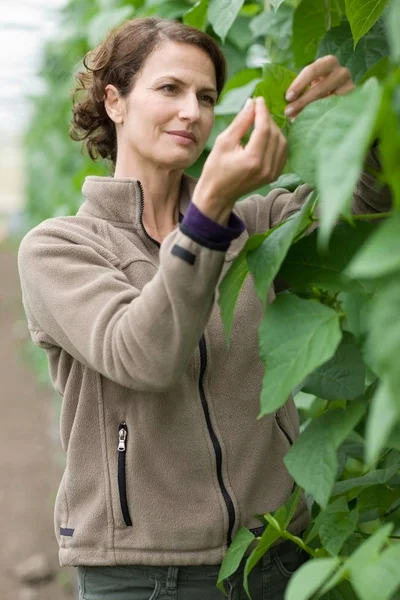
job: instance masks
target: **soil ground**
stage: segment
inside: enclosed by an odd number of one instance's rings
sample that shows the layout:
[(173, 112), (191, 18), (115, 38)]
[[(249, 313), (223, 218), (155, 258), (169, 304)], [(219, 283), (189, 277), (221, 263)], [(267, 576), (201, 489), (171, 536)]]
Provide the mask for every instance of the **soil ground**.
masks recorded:
[[(0, 556), (0, 600), (71, 600), (76, 598), (76, 569), (60, 569), (58, 561), (58, 550), (53, 529), (53, 504), (62, 472), (63, 455), (58, 436), (57, 407), (54, 395), (50, 388), (40, 383), (26, 357), (26, 348), (29, 337), (22, 308), (15, 249), (3, 243), (0, 247), (0, 405), (0, 529), (1, 533)], [(50, 565), (54, 576), (50, 581), (31, 586), (21, 583), (14, 572), (15, 566), (37, 554), (44, 554)]]

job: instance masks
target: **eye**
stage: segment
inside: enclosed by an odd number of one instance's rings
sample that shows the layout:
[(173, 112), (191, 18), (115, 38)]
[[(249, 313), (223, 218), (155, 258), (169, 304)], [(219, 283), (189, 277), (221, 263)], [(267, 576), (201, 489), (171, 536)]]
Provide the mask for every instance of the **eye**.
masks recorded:
[(173, 84), (166, 84), (162, 86), (158, 89), (168, 92), (173, 92), (177, 91), (177, 86)]
[(201, 99), (212, 106), (215, 106), (216, 104), (216, 100), (211, 96), (206, 94), (201, 96)]

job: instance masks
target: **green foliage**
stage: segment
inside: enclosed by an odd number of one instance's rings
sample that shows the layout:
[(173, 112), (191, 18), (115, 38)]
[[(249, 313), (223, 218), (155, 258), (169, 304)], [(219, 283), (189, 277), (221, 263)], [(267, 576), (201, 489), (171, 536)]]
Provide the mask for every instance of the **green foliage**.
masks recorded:
[[(218, 585), (224, 591), (224, 580), (244, 564), (244, 587), (248, 593), (248, 577), (252, 569), (278, 538), (290, 539), (310, 554), (311, 559), (302, 566), (289, 583), (285, 600), (389, 600), (400, 588), (399, 554), (400, 509), (400, 261), (400, 0), (138, 0), (70, 0), (62, 14), (62, 39), (47, 45), (41, 70), (46, 92), (32, 99), (33, 117), (26, 135), (30, 227), (51, 216), (75, 213), (82, 199), (81, 186), (87, 174), (108, 174), (107, 165), (90, 161), (68, 137), (73, 78), (85, 53), (113, 26), (132, 16), (156, 15), (181, 20), (210, 34), (220, 43), (228, 62), (228, 81), (216, 108), (215, 126), (202, 156), (188, 171), (198, 176), (217, 135), (224, 130), (249, 96), (262, 94), (272, 115), (289, 139), (289, 160), (280, 179), (259, 191), (263, 194), (278, 186), (293, 190), (302, 183), (310, 183), (315, 191), (301, 211), (273, 228), (250, 237), (220, 283), (218, 300), (228, 344), (238, 295), (249, 272), (266, 311), (259, 331), (260, 353), (265, 366), (259, 416), (277, 411), (294, 391), (301, 416), (301, 433), (285, 457), (285, 464), (298, 486), (284, 507), (259, 517), (266, 528), (258, 539), (246, 528), (239, 529), (221, 568)], [(302, 67), (330, 53), (349, 69), (358, 88), (350, 94), (322, 99), (306, 107), (293, 123), (284, 116), (286, 90)], [(385, 184), (393, 198), (391, 213), (377, 214), (378, 207), (368, 206), (365, 215), (351, 215), (352, 196), (360, 176), (378, 194)], [(300, 495), (306, 493), (312, 516), (304, 541), (287, 531)], [(375, 173), (366, 163), (373, 140), (378, 139), (382, 172)], [(267, 294), (277, 275), (289, 286), (267, 307)], [(47, 376), (46, 363), (39, 366), (43, 378)]]

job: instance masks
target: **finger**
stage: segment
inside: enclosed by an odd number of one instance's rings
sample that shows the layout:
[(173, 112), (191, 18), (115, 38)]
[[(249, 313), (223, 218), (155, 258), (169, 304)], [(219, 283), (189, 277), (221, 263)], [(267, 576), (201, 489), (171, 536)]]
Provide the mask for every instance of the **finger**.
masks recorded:
[(336, 93), (336, 91), (351, 82), (351, 77), (349, 71), (346, 69), (341, 67), (330, 74), (330, 75), (313, 86), (299, 97), (296, 101), (291, 103), (286, 107), (285, 112), (286, 116), (294, 117), (296, 115), (307, 105), (314, 101), (325, 97), (333, 93)]
[(286, 161), (287, 157), (287, 140), (277, 126), (278, 132), (277, 141), (274, 154), (273, 162), (272, 164), (275, 176), (274, 179), (278, 178)]
[(240, 143), (240, 141), (245, 135), (254, 121), (255, 115), (255, 104), (253, 99), (248, 98), (243, 108), (236, 116), (231, 123), (219, 137), (227, 138), (233, 141), (233, 143)]
[(286, 93), (286, 100), (290, 103), (300, 96), (307, 87), (315, 80), (321, 77), (325, 77), (340, 66), (338, 59), (332, 55), (328, 55), (318, 59), (303, 69), (300, 73), (293, 81)]
[(246, 146), (246, 150), (249, 155), (263, 156), (267, 147), (273, 121), (271, 116), (267, 108), (263, 97), (261, 95), (255, 99), (255, 109), (256, 107), (254, 123), (254, 129)]
[(356, 87), (352, 80), (336, 90), (335, 93), (337, 95), (344, 95), (354, 90)]

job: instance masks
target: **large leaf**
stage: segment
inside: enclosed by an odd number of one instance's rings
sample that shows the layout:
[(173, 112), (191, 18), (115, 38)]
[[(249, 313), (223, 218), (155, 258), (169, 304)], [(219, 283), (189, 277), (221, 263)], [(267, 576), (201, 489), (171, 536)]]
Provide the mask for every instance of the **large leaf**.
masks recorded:
[(337, 473), (338, 465), (337, 450), (360, 420), (365, 411), (365, 406), (360, 402), (351, 403), (346, 409), (330, 409), (319, 418), (312, 421), (295, 442), (285, 457), (284, 461), (290, 473), (299, 485), (314, 497), (320, 506), (326, 507), (333, 488)]
[(261, 416), (278, 410), (286, 401), (291, 392), (309, 373), (332, 357), (341, 339), (341, 334), (338, 314), (331, 309), (314, 301), (301, 299), (288, 293), (283, 293), (267, 308), (266, 315), (259, 329), (260, 352), (266, 368), (261, 395)]
[(117, 26), (133, 15), (134, 10), (132, 6), (127, 5), (119, 8), (114, 8), (110, 10), (98, 12), (87, 25), (87, 34), (89, 45), (93, 47), (97, 45), (106, 35), (111, 28)]
[(255, 535), (243, 526), (237, 533), (224, 558), (218, 576), (217, 587), (223, 592), (225, 591), (223, 581), (236, 571), (250, 544), (255, 540)]
[(350, 23), (355, 45), (374, 25), (381, 15), (389, 0), (346, 0), (346, 14)]
[(328, 505), (325, 510), (321, 511), (316, 518), (311, 531), (307, 538), (306, 543), (308, 543), (318, 535), (324, 548), (331, 554), (335, 556), (339, 553), (347, 539), (353, 534), (356, 529), (358, 521), (358, 512), (349, 510), (347, 503), (344, 497), (340, 498)]
[(274, 229), (258, 248), (249, 253), (247, 259), (248, 265), (250, 270), (253, 275), (257, 292), (264, 305), (266, 305), (268, 292), (277, 273), (295, 236), (299, 233), (307, 229), (311, 223), (311, 215), (314, 199), (311, 193), (308, 199), (300, 210)]
[(315, 287), (333, 291), (365, 292), (374, 289), (372, 285), (358, 280), (353, 280), (345, 276), (343, 272), (359, 248), (375, 229), (375, 224), (363, 222), (356, 222), (354, 227), (342, 222), (333, 230), (328, 249), (319, 249), (317, 243), (318, 230), (316, 230), (301, 239), (291, 247), (281, 267), (279, 274), (290, 286), (300, 290), (305, 290)]
[(343, 21), (340, 26), (334, 28), (327, 32), (318, 47), (317, 58), (326, 55), (335, 55), (338, 59), (341, 65), (349, 69), (352, 75), (353, 80), (356, 84), (383, 58), (388, 56), (389, 50), (384, 23), (380, 21), (361, 39), (355, 50), (349, 22)]
[(394, 593), (400, 585), (400, 572), (399, 568), (400, 556), (400, 544), (388, 548), (380, 554), (376, 552), (369, 554), (366, 560), (353, 563), (350, 570), (350, 579), (358, 595), (361, 600), (391, 600)]
[(349, 266), (346, 272), (350, 277), (361, 278), (371, 278), (387, 275), (400, 270), (400, 213), (396, 213), (394, 216), (384, 222), (379, 228), (363, 246), (355, 256)]
[(366, 354), (368, 362), (372, 365), (377, 374), (385, 378), (386, 383), (390, 388), (397, 406), (400, 406), (400, 373), (398, 356), (400, 356), (400, 276), (396, 275), (384, 286), (375, 297), (371, 305), (370, 320), (370, 329), (366, 347)]
[(327, 362), (319, 367), (305, 379), (302, 389), (305, 392), (327, 400), (333, 400), (342, 399), (351, 400), (355, 399), (363, 394), (365, 385), (365, 367), (360, 350), (355, 341), (354, 336), (344, 331), (342, 340), (333, 357)]
[(287, 510), (285, 506), (281, 506), (278, 510), (273, 513), (273, 517), (279, 526), (278, 530), (269, 525), (268, 524), (256, 547), (247, 559), (244, 571), (244, 588), (250, 598), (249, 585), (249, 576), (254, 567), (274, 542), (278, 541), (280, 534), (279, 528), (280, 528), (283, 529), (287, 514)]
[[(347, 579), (350, 572), (352, 583), (354, 574), (356, 573), (356, 580), (358, 580), (357, 572), (366, 569), (366, 565), (372, 562), (379, 556), (379, 552), (386, 542), (393, 528), (393, 524), (387, 524), (379, 529), (361, 544), (344, 564), (324, 586), (321, 591), (322, 595), (337, 585), (345, 576)], [(381, 599), (379, 593), (373, 600)], [(359, 589), (356, 590), (359, 594)]]
[(252, 250), (256, 249), (273, 230), (269, 230), (266, 234), (257, 234), (250, 237), (241, 251), (232, 264), (219, 286), (219, 292), (218, 303), (220, 308), (220, 312), (225, 331), (228, 346), (232, 327), (234, 311), (240, 291), (249, 272), (249, 268), (247, 262), (247, 254)]
[(336, 483), (332, 492), (332, 496), (337, 496), (351, 491), (372, 486), (374, 485), (387, 483), (393, 476), (400, 467), (399, 463), (386, 469), (380, 469), (370, 472), (363, 476), (344, 480)]
[(287, 104), (285, 97), (287, 90), (292, 82), (296, 78), (296, 73), (282, 66), (278, 65), (267, 64), (263, 70), (263, 80), (256, 86), (254, 93), (255, 97), (260, 95), (264, 97), (268, 109), (278, 126), (283, 127), (287, 122), (287, 118), (284, 113), (285, 108)]
[[(363, 167), (364, 160), (373, 137), (382, 96), (381, 87), (375, 79), (369, 79), (363, 86), (344, 96), (326, 98), (308, 105), (295, 120), (289, 135), (289, 157), (291, 168), (307, 182), (316, 185), (321, 197), (321, 220), (319, 230), (321, 242), (326, 245), (332, 230), (340, 214), (345, 214), (349, 212), (354, 189)], [(362, 112), (359, 106), (363, 106)]]
[(210, 0), (208, 10), (208, 19), (214, 30), (220, 37), (224, 41), (227, 34), (239, 13), (244, 3), (244, 0)]
[(396, 404), (388, 385), (383, 381), (380, 385), (373, 398), (371, 404), (366, 425), (366, 463), (370, 464), (377, 460), (390, 435), (392, 430), (399, 421), (399, 415), (400, 411)]
[(183, 17), (183, 22), (202, 31), (205, 31), (207, 23), (208, 0), (199, 0)]
[(256, 87), (260, 80), (260, 78), (255, 78), (241, 87), (233, 88), (226, 92), (221, 101), (215, 108), (215, 115), (228, 115), (235, 114), (241, 110), (247, 98), (251, 97)]
[(380, 277), (400, 270), (400, 213), (396, 213), (395, 215), (383, 223), (354, 257), (346, 272), (351, 277)]
[(397, 1), (392, 1), (392, 2), (388, 11), (387, 16), (386, 22), (390, 45), (391, 47), (391, 56), (396, 63), (400, 62), (400, 39), (399, 35), (400, 25), (400, 3)]
[(293, 21), (293, 48), (296, 67), (301, 67), (313, 61), (315, 58), (319, 42), (327, 30), (340, 24), (340, 14), (337, 7), (333, 2), (329, 9), (324, 1), (318, 0), (303, 0), (295, 10)]
[(320, 558), (304, 563), (298, 571), (296, 571), (289, 581), (288, 587), (285, 596), (285, 600), (308, 600), (315, 597), (314, 595), (327, 579), (332, 575), (339, 565), (339, 559), (335, 558)]

